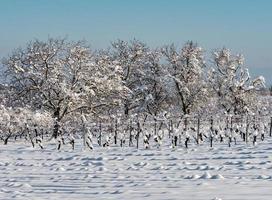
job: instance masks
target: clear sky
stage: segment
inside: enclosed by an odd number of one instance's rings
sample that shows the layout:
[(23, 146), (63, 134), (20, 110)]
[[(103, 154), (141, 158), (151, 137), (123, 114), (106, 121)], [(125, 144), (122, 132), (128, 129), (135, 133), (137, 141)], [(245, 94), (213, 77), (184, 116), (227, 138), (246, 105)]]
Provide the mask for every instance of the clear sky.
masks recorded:
[(163, 45), (174, 42), (178, 45), (182, 45), (188, 40), (192, 40), (197, 42), (206, 49), (207, 55), (215, 48), (226, 47), (232, 49), (236, 53), (242, 52), (246, 59), (246, 63), (253, 75), (263, 74), (267, 80), (267, 84), (272, 84), (272, 0), (0, 0), (0, 57), (6, 56), (15, 48), (23, 46), (30, 40), (35, 38), (42, 39), (47, 39), (48, 36), (67, 36), (71, 40), (85, 39), (90, 42), (92, 48), (106, 48), (113, 40), (120, 39), (129, 40), (134, 38), (142, 40), (153, 47)]

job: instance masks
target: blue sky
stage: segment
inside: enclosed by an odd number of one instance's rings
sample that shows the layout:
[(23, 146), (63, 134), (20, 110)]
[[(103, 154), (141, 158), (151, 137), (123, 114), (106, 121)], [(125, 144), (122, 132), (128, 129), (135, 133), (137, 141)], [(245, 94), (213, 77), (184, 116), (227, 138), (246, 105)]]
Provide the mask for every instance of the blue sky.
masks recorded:
[(197, 42), (206, 49), (208, 55), (214, 48), (226, 47), (231, 49), (236, 53), (242, 52), (246, 59), (246, 64), (252, 73), (253, 77), (259, 74), (263, 74), (267, 80), (267, 84), (272, 84), (272, 0), (0, 0), (0, 57), (6, 56), (14, 49), (20, 46), (24, 46), (28, 41), (36, 38), (41, 39), (45, 39), (49, 36), (57, 37), (60, 36), (68, 36), (68, 38), (73, 40), (84, 39), (88, 40), (93, 48), (106, 48), (113, 40), (120, 39), (129, 40), (135, 38), (142, 40), (153, 47), (163, 45), (174, 42), (178, 45), (182, 45), (188, 40), (192, 40)]

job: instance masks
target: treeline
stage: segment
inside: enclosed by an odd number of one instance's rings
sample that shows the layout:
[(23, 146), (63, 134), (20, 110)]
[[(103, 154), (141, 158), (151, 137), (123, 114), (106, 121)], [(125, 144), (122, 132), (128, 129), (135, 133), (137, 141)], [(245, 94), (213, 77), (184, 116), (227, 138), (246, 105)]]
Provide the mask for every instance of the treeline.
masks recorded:
[[(2, 60), (5, 68), (4, 76), (6, 81), (5, 86), (1, 91), (1, 104), (0, 131), (2, 135), (14, 132), (10, 127), (29, 127), (38, 127), (55, 138), (64, 134), (71, 135), (76, 132), (83, 132), (84, 145), (92, 122), (107, 122), (116, 119), (129, 123), (129, 121), (158, 121), (162, 119), (169, 119), (179, 115), (179, 120), (189, 116), (236, 115), (244, 116), (257, 114), (262, 115), (268, 112), (269, 103), (258, 97), (257, 91), (264, 87), (264, 80), (262, 76), (252, 80), (247, 69), (243, 66), (244, 60), (242, 55), (233, 55), (229, 49), (224, 48), (214, 51), (212, 55), (205, 56), (203, 49), (195, 43), (190, 41), (185, 43), (183, 47), (179, 48), (172, 44), (159, 48), (151, 48), (141, 41), (133, 40), (128, 42), (120, 40), (112, 43), (108, 49), (92, 51), (85, 41), (69, 41), (65, 39), (50, 38), (46, 41), (35, 40), (30, 42), (23, 48), (16, 49), (7, 57)], [(31, 133), (27, 137), (32, 138)]]

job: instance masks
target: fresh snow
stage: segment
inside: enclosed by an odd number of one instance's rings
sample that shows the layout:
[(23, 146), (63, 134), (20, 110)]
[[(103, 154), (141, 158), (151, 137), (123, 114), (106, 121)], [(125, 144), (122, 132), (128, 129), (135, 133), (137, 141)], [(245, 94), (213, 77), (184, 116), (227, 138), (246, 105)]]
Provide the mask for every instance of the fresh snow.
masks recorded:
[(198, 146), (192, 146), (188, 149), (181, 147), (174, 149), (164, 146), (160, 149), (152, 148), (148, 150), (142, 149), (114, 147), (104, 148), (95, 146), (94, 151), (82, 151), (79, 140), (74, 151), (70, 150), (67, 145), (60, 151), (55, 150), (55, 144), (47, 145), (45, 150), (34, 149), (27, 144), (19, 143), (15, 145), (11, 142), (7, 145), (0, 145), (0, 152), (1, 158), (0, 165), (1, 174), (0, 183), (0, 200), (15, 199), (35, 200), (44, 199), (87, 199), (156, 199), (190, 199), (206, 200), (219, 199), (223, 200), (240, 199), (255, 199), (270, 200), (272, 195), (272, 162), (271, 158), (272, 148), (272, 138), (267, 138), (257, 146), (238, 144), (230, 148), (225, 144), (216, 144), (214, 148), (208, 148), (206, 144)]

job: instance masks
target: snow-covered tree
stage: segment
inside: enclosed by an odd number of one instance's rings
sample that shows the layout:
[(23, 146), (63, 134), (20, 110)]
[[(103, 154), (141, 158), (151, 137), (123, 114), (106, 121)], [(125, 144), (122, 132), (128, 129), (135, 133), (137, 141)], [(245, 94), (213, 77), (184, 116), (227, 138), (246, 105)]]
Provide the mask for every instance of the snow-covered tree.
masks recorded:
[[(140, 134), (145, 143), (149, 146), (151, 135), (159, 148), (166, 128), (174, 146), (184, 143), (187, 148), (192, 141), (201, 142), (208, 138), (212, 146), (215, 141), (226, 142), (228, 137), (230, 143), (238, 137), (234, 134), (240, 133), (246, 142), (250, 133), (250, 123), (258, 124), (255, 119), (271, 114), (270, 106), (271, 98), (258, 96), (257, 90), (264, 88), (264, 77), (259, 77), (252, 80), (249, 75), (248, 70), (243, 67), (243, 57), (239, 55), (232, 55), (229, 49), (222, 48), (213, 53), (211, 67), (205, 63), (204, 53), (203, 49), (193, 42), (187, 42), (180, 50), (173, 45), (162, 48), (149, 48), (145, 43), (135, 40), (128, 42), (119, 40), (113, 43), (109, 49), (92, 52), (85, 41), (71, 42), (64, 39), (54, 39), (50, 38), (46, 41), (35, 40), (15, 51), (8, 57), (3, 60), (5, 69), (6, 85), (0, 85), (0, 115), (0, 132), (2, 140), (6, 141), (13, 136), (23, 135), (35, 145), (35, 140), (43, 149), (42, 138), (44, 134), (58, 139), (58, 149), (68, 141), (75, 148), (75, 138), (83, 138), (83, 145), (93, 149), (93, 142), (97, 141), (100, 146), (109, 146), (112, 142), (132, 146), (135, 138), (137, 147), (139, 146)], [(243, 131), (233, 127), (244, 120), (245, 124)], [(264, 119), (264, 127), (269, 127), (270, 120)], [(263, 136), (265, 128), (260, 128)], [(241, 116), (246, 113), (251, 115)], [(233, 124), (233, 118), (237, 121)], [(215, 121), (220, 118), (224, 120)]]
[(214, 52), (213, 57), (213, 63), (214, 65), (209, 73), (208, 78), (211, 87), (215, 93), (217, 100), (219, 106), (224, 109), (226, 113), (239, 114), (246, 113), (252, 110), (257, 103), (257, 99), (255, 95), (256, 90), (264, 86), (264, 77), (259, 77), (253, 80), (251, 80), (249, 73), (247, 69), (243, 67), (244, 59), (242, 55), (232, 55), (229, 49), (224, 48)]
[(0, 119), (0, 137), (4, 142), (4, 144), (7, 144), (9, 139), (9, 138), (13, 136), (13, 131), (15, 131), (11, 129), (13, 129), (12, 122), (12, 115), (11, 117), (12, 112), (11, 109), (6, 108), (5, 106), (1, 105), (0, 108), (0, 114), (1, 112)]
[(1, 116), (0, 117), (0, 136), (6, 145), (11, 137), (21, 137), (23, 136), (32, 143), (34, 148), (34, 138), (38, 139), (37, 138), (44, 134), (48, 130), (52, 129), (53, 125), (53, 119), (49, 113), (42, 111), (33, 111), (27, 107), (23, 108), (16, 108), (6, 107), (1, 104), (0, 109)]
[(1, 105), (10, 106), (14, 106), (12, 99), (13, 94), (12, 89), (9, 85), (0, 84), (0, 103)]
[(123, 101), (124, 109), (124, 114), (128, 116), (130, 114), (129, 112), (136, 109), (141, 110), (141, 105), (145, 97), (144, 93), (146, 88), (144, 84), (145, 72), (144, 72), (146, 57), (149, 50), (147, 45), (137, 40), (134, 40), (130, 42), (126, 42), (121, 40), (112, 43), (113, 50), (112, 48), (112, 55), (113, 59), (117, 62), (122, 69), (123, 74), (122, 79), (124, 86), (129, 89), (129, 94), (127, 98)]
[(197, 109), (201, 102), (205, 101), (206, 91), (205, 83), (204, 78), (204, 69), (205, 63), (203, 55), (203, 49), (196, 44), (192, 42), (187, 42), (181, 50), (176, 49), (174, 45), (168, 46), (162, 50), (167, 62), (165, 66), (171, 85), (168, 89), (172, 93), (172, 97), (178, 100), (178, 106), (180, 107), (181, 113), (185, 115), (190, 113)]
[(167, 75), (165, 72), (161, 63), (162, 56), (159, 50), (150, 50), (147, 55), (144, 67), (144, 75), (142, 89), (143, 87), (142, 93), (144, 97), (142, 100), (141, 108), (147, 113), (152, 116), (156, 118), (159, 114), (163, 114), (165, 110), (166, 110), (168, 97), (167, 92), (167, 85), (166, 81), (168, 80), (166, 76)]
[(3, 63), (7, 69), (6, 73), (10, 82), (15, 90), (15, 100), (20, 101), (22, 105), (26, 104), (30, 105), (33, 109), (44, 109), (50, 112), (55, 121), (53, 136), (57, 137), (59, 133), (60, 123), (66, 115), (76, 112), (86, 112), (94, 114), (98, 108), (105, 107), (115, 102), (111, 97), (119, 94), (122, 95), (123, 88), (121, 81), (119, 70), (119, 66), (113, 63), (101, 56), (97, 58), (92, 54), (90, 49), (84, 41), (74, 42), (69, 42), (64, 39), (50, 39), (46, 42), (37, 40), (29, 43), (25, 49), (19, 49), (13, 53), (10, 57), (5, 59)]

